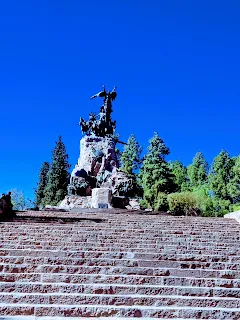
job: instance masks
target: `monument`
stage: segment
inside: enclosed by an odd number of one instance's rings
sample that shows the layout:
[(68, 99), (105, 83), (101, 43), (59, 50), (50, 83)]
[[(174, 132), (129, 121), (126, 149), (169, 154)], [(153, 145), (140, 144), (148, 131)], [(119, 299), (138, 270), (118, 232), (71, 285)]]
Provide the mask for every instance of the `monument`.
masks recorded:
[(104, 99), (99, 114), (91, 113), (87, 122), (81, 116), (79, 123), (83, 136), (80, 142), (80, 155), (77, 163), (71, 174), (70, 183), (68, 187), (68, 202), (71, 202), (71, 199), (78, 197), (86, 197), (83, 201), (83, 206), (97, 208), (106, 207), (110, 208), (114, 202), (112, 198), (116, 197), (124, 199), (131, 188), (133, 182), (119, 168), (119, 163), (116, 151), (116, 145), (119, 141), (115, 133), (116, 127), (116, 121), (113, 121), (111, 116), (113, 111), (112, 106), (112, 102), (117, 98), (116, 87), (111, 91), (107, 91), (103, 85), (103, 90), (97, 94), (93, 95), (90, 99), (99, 97)]

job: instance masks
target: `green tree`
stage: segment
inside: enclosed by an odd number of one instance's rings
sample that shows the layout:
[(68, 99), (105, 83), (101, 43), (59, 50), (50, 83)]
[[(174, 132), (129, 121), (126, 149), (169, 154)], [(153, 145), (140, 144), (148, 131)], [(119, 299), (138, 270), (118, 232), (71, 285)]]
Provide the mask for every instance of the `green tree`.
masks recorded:
[(190, 209), (198, 209), (197, 206), (197, 199), (193, 192), (187, 191), (184, 192), (174, 193), (169, 194), (167, 197), (168, 202), (170, 210), (171, 210), (174, 215), (187, 215)]
[(49, 173), (47, 185), (45, 191), (45, 197), (42, 202), (45, 206), (46, 204), (53, 205), (57, 205), (67, 194), (67, 188), (69, 181), (70, 175), (68, 171), (70, 167), (68, 160), (68, 156), (66, 152), (66, 149), (61, 136), (59, 136), (58, 140), (52, 154), (52, 160), (51, 169)]
[(201, 152), (197, 152), (194, 158), (193, 157), (193, 162), (192, 164), (188, 166), (187, 171), (191, 186), (196, 187), (197, 187), (207, 182), (208, 172), (208, 165), (204, 158), (203, 154)]
[(143, 193), (138, 183), (137, 179), (136, 170), (138, 170), (140, 166), (142, 160), (141, 159), (141, 155), (142, 149), (138, 142), (137, 142), (136, 138), (132, 133), (127, 141), (127, 145), (124, 146), (124, 150), (121, 155), (121, 171), (125, 172), (129, 179), (131, 179), (132, 183), (132, 184), (129, 188), (128, 192), (129, 196), (139, 196)]
[(177, 161), (171, 161), (169, 162), (169, 166), (174, 176), (174, 178), (173, 179), (176, 186), (176, 192), (181, 192), (189, 190), (190, 186), (188, 177), (187, 173), (187, 169), (180, 161), (176, 160)]
[(233, 165), (231, 175), (230, 173), (231, 178), (229, 180), (227, 187), (228, 192), (232, 199), (233, 204), (240, 203), (240, 156), (239, 156), (235, 158), (232, 158)]
[(216, 215), (216, 211), (215, 206), (214, 197), (212, 197), (210, 193), (209, 186), (207, 183), (204, 184), (198, 187), (195, 187), (192, 193), (196, 197), (197, 201), (197, 207), (200, 208), (203, 213), (203, 216), (214, 216)]
[(43, 204), (42, 202), (45, 196), (45, 190), (47, 185), (50, 166), (49, 162), (44, 162), (42, 165), (42, 166), (39, 173), (39, 180), (36, 191), (35, 192), (36, 200), (35, 202), (36, 206), (42, 205)]
[(122, 166), (121, 167), (121, 171), (125, 172), (127, 175), (131, 176), (134, 174), (135, 170), (139, 169), (141, 162), (141, 155), (142, 149), (138, 142), (137, 141), (135, 135), (131, 134), (127, 142), (127, 145), (124, 146), (124, 150), (121, 156), (121, 162)]
[(24, 192), (19, 190), (15, 188), (10, 190), (11, 194), (11, 202), (13, 206), (13, 210), (22, 210), (26, 209), (27, 204), (25, 199)]
[(210, 172), (209, 177), (210, 188), (213, 193), (216, 212), (220, 215), (227, 213), (230, 205), (233, 201), (231, 194), (229, 190), (233, 176), (234, 159), (231, 159), (228, 153), (223, 149), (219, 154), (219, 155), (214, 158)]
[(143, 197), (143, 201), (144, 205), (158, 210), (162, 209), (157, 205), (158, 201), (158, 194), (163, 199), (162, 193), (168, 194), (172, 192), (175, 188), (173, 180), (173, 175), (165, 158), (170, 152), (169, 148), (165, 145), (164, 141), (160, 138), (157, 132), (155, 132), (153, 137), (149, 141), (148, 152), (143, 163), (143, 165), (140, 170), (140, 175), (139, 175), (144, 194)]

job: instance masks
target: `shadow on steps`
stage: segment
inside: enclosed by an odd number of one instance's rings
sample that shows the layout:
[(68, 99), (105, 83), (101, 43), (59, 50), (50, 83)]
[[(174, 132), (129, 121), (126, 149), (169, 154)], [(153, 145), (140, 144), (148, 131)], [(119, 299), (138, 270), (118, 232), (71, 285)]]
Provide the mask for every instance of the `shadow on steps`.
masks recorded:
[(40, 223), (53, 222), (62, 223), (62, 224), (78, 222), (85, 221), (91, 221), (97, 223), (103, 223), (108, 221), (104, 219), (93, 218), (79, 217), (46, 217), (48, 216), (42, 217), (36, 217), (28, 215), (22, 216), (17, 216), (17, 215), (12, 219), (4, 220), (0, 222), (13, 222), (17, 223), (22, 222), (29, 222)]

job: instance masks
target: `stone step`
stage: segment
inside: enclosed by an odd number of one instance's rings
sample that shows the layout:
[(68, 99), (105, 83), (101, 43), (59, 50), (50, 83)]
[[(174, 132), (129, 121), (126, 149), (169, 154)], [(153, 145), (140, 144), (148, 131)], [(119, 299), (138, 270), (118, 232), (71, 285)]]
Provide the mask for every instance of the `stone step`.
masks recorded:
[(104, 258), (115, 258), (113, 257), (119, 258), (123, 257), (140, 259), (147, 258), (157, 260), (162, 259), (166, 260), (181, 261), (183, 260), (208, 262), (210, 257), (210, 261), (217, 262), (225, 261), (228, 262), (237, 262), (240, 257), (240, 255), (238, 255), (234, 252), (220, 252), (214, 251), (213, 253), (207, 252), (207, 254), (203, 252), (199, 251), (195, 252), (190, 252), (187, 250), (184, 252), (160, 252), (161, 250), (156, 251), (148, 248), (148, 254), (145, 249), (133, 248), (127, 248), (123, 247), (121, 252), (121, 248), (117, 247), (116, 248), (112, 247), (100, 247), (102, 248), (90, 246), (79, 247), (78, 250), (62, 250), (58, 249), (54, 250), (51, 248), (47, 250), (45, 249), (37, 249), (33, 250), (29, 249), (16, 249), (18, 248), (10, 249), (4, 248), (0, 249), (0, 257), (13, 256), (17, 257), (21, 256), (38, 257), (48, 257), (77, 258), (93, 258), (97, 257), (101, 258), (102, 254)]
[(124, 244), (115, 242), (114, 245), (108, 242), (104, 242), (104, 243), (100, 241), (83, 243), (66, 243), (62, 242), (48, 243), (42, 243), (38, 241), (34, 244), (21, 244), (17, 243), (1, 244), (0, 249), (30, 249), (61, 250), (66, 250), (66, 248), (71, 251), (78, 250), (83, 250), (83, 248), (92, 247), (101, 245), (101, 249), (106, 248), (108, 252), (112, 249), (116, 249), (120, 247), (121, 250), (125, 248), (130, 249), (143, 249), (152, 250), (152, 252), (156, 252), (161, 253), (167, 252), (169, 253), (174, 252), (183, 253), (190, 252), (193, 254), (199, 253), (202, 254), (211, 254), (215, 252), (218, 253), (229, 251), (229, 255), (230, 254), (240, 255), (240, 249), (236, 246), (222, 247), (218, 246), (214, 247), (202, 245), (197, 246), (188, 244), (186, 245), (163, 245), (159, 244), (153, 245), (147, 245), (131, 243)]
[(0, 223), (0, 319), (23, 317), (27, 319), (62, 319), (66, 317), (89, 319), (93, 317), (97, 319), (105, 318), (126, 319), (132, 317), (150, 319), (240, 319), (240, 250), (239, 246), (240, 226), (233, 220), (215, 218), (179, 217), (147, 215), (114, 210), (97, 213), (79, 213), (33, 212), (28, 219), (19, 217), (14, 221)]
[[(51, 228), (56, 232), (64, 232), (70, 229), (75, 232), (87, 230), (88, 231), (93, 231), (99, 229), (100, 231), (104, 231), (125, 232), (125, 230), (134, 232), (149, 233), (151, 229), (156, 232), (158, 229), (160, 233), (165, 234), (168, 229), (170, 234), (189, 234), (208, 233), (212, 231), (221, 234), (225, 232), (229, 233), (229, 227), (233, 228), (233, 232), (237, 233), (238, 229), (237, 223), (231, 225), (227, 224), (223, 225), (219, 224), (213, 225), (204, 225), (196, 224), (188, 225), (176, 223), (174, 224), (167, 224), (166, 222), (158, 223), (147, 223), (141, 222), (138, 224), (130, 223), (124, 224), (119, 221), (117, 221), (110, 223), (107, 220), (102, 223), (83, 223), (67, 224), (62, 223), (56, 224), (46, 223), (45, 227), (39, 224), (41, 223), (36, 224), (26, 223), (22, 224), (28, 225), (33, 230), (39, 230), (38, 226), (43, 230), (51, 230)], [(5, 228), (0, 227), (5, 232), (9, 232), (19, 230), (24, 231), (24, 227), (19, 225), (15, 221), (15, 224), (12, 223), (5, 226), (7, 227)]]
[[(230, 240), (222, 239), (217, 239), (213, 240), (211, 237), (211, 240), (199, 237), (200, 238), (188, 237), (176, 237), (169, 238), (155, 237), (149, 238), (141, 236), (139, 240), (139, 234), (136, 238), (136, 242), (132, 236), (128, 236), (128, 242), (141, 243), (143, 242), (147, 244), (156, 243), (160, 245), (164, 245), (189, 244), (196, 245), (194, 244), (199, 243), (204, 244), (210, 247), (215, 246), (236, 246), (236, 241), (239, 241), (240, 239), (234, 238)], [(20, 235), (12, 236), (8, 236), (0, 237), (1, 244), (5, 244), (12, 243), (16, 241), (20, 244), (25, 244), (39, 242), (43, 243), (56, 242), (56, 238), (52, 235), (40, 234), (30, 237), (30, 234), (27, 238), (26, 236), (21, 237)], [(102, 237), (98, 235), (89, 237), (84, 235), (78, 236), (73, 235), (71, 236), (65, 237), (67, 241), (71, 241), (75, 243), (83, 242), (90, 241), (102, 240), (103, 239), (107, 241), (110, 240), (119, 241), (126, 240), (123, 235), (119, 237), (118, 236), (110, 237), (106, 236)], [(65, 242), (59, 239), (58, 242)], [(224, 243), (220, 242), (219, 243), (216, 241), (224, 241)]]
[(39, 265), (70, 266), (101, 266), (108, 267), (106, 266), (123, 267), (132, 267), (155, 268), (168, 268), (189, 269), (224, 270), (233, 270), (240, 271), (240, 264), (238, 263), (215, 262), (185, 261), (178, 261), (156, 260), (150, 259), (152, 260), (134, 259), (129, 255), (128, 259), (124, 258), (119, 259), (117, 258), (92, 258), (88, 257), (82, 258), (70, 258), (66, 259), (61, 257), (31, 257), (27, 256), (23, 257), (0, 257), (0, 262), (3, 267), (7, 265), (18, 265), (18, 267), (23, 267), (27, 265)]
[(32, 305), (22, 304), (14, 305), (13, 304), (0, 304), (0, 314), (15, 316), (18, 315), (24, 316), (47, 317), (81, 317), (110, 317), (119, 319), (119, 317), (144, 318), (144, 319), (153, 318), (162, 319), (177, 318), (190, 319), (188, 318), (199, 319), (200, 317), (203, 319), (239, 319), (240, 315), (239, 308), (228, 308), (192, 307), (180, 307), (168, 306), (164, 307), (146, 306), (111, 306), (93, 305), (64, 305), (60, 306), (59, 304), (45, 305), (44, 304), (31, 306)]
[(0, 293), (9, 293), (13, 294), (18, 293), (26, 294), (29, 293), (46, 294), (55, 293), (64, 294), (68, 293), (93, 294), (102, 295), (100, 294), (119, 295), (147, 295), (145, 296), (154, 295), (160, 295), (167, 296), (171, 295), (176, 296), (199, 297), (228, 298), (240, 298), (240, 288), (227, 288), (207, 287), (175, 286), (151, 285), (136, 285), (110, 284), (100, 283), (70, 284), (52, 283), (32, 282), (24, 283), (15, 281), (15, 283), (0, 282)]
[(0, 292), (0, 304), (25, 304), (29, 305), (34, 304), (44, 304), (49, 305), (53, 304), (62, 305), (90, 305), (123, 306), (140, 306), (165, 307), (169, 306), (174, 307), (196, 307), (205, 308), (209, 307), (220, 308), (239, 308), (240, 312), (240, 298), (218, 297), (212, 297), (200, 296), (196, 297), (188, 296), (162, 295), (123, 294), (125, 295), (106, 294), (70, 293), (65, 294), (63, 293), (46, 293), (42, 294), (32, 293), (4, 293)]
[(19, 282), (23, 283), (28, 282), (59, 283), (72, 284), (109, 284), (138, 285), (152, 285), (175, 286), (207, 287), (211, 287), (228, 288), (228, 289), (235, 288), (240, 288), (240, 279), (216, 278), (203, 278), (168, 276), (154, 277), (156, 276), (134, 275), (129, 276), (127, 275), (116, 275), (94, 274), (71, 274), (57, 273), (53, 274), (49, 273), (45, 274), (35, 273), (0, 273), (0, 282), (7, 282), (11, 283), (15, 282)]
[(145, 247), (152, 249), (182, 249), (197, 250), (201, 249), (208, 250), (225, 250), (229, 249), (236, 250), (240, 255), (240, 250), (238, 245), (236, 242), (228, 245), (224, 244), (209, 244), (205, 242), (201, 242), (199, 241), (195, 243), (191, 242), (177, 242), (173, 243), (163, 242), (156, 240), (151, 242), (142, 240), (140, 241), (115, 240), (105, 239), (106, 240), (98, 239), (84, 239), (78, 239), (78, 241), (71, 239), (64, 241), (56, 241), (56, 239), (52, 241), (43, 241), (36, 239), (35, 241), (31, 240), (23, 241), (15, 241), (9, 240), (5, 241), (1, 241), (1, 248), (8, 248), (16, 246), (21, 246), (25, 247), (32, 246), (44, 246), (42, 247), (50, 246), (54, 247), (58, 246), (76, 247), (93, 244), (102, 244), (104, 247), (109, 246), (117, 246), (117, 245), (136, 248), (139, 247), (143, 247), (145, 242)]
[(169, 247), (174, 246), (185, 246), (198, 247), (202, 246), (210, 248), (225, 248), (234, 247), (238, 248), (238, 241), (222, 243), (217, 243), (205, 241), (206, 240), (193, 241), (192, 242), (190, 238), (188, 241), (180, 239), (173, 239), (170, 241), (164, 241), (156, 238), (151, 240), (142, 238), (136, 241), (129, 239), (120, 238), (114, 239), (106, 237), (102, 238), (103, 237), (94, 237), (96, 238), (90, 237), (85, 238), (83, 237), (71, 237), (65, 241), (57, 240), (56, 237), (46, 238), (47, 239), (38, 238), (36, 234), (34, 239), (10, 239), (8, 238), (2, 239), (1, 244), (4, 245), (16, 243), (25, 245), (38, 243), (45, 244), (62, 244), (68, 242), (66, 241), (71, 241), (73, 245), (78, 245), (82, 243), (94, 243), (96, 242), (106, 244), (113, 244), (136, 245), (134, 246), (146, 244), (146, 246), (153, 247), (157, 245), (160, 246), (165, 246)]
[(0, 263), (21, 263), (27, 259), (46, 259), (50, 258), (58, 259), (63, 261), (71, 259), (97, 259), (95, 258), (104, 259), (124, 259), (160, 261), (175, 262), (202, 263), (220, 263), (235, 264), (240, 262), (240, 256), (234, 255), (230, 255), (227, 253), (223, 255), (212, 255), (196, 254), (194, 255), (189, 253), (187, 254), (178, 254), (176, 253), (172, 254), (150, 253), (143, 252), (141, 253), (136, 252), (100, 251), (86, 250), (76, 251), (44, 250), (37, 250), (31, 251), (22, 249), (10, 250), (2, 249), (0, 252)]
[[(51, 317), (45, 316), (41, 317), (27, 316), (4, 316), (4, 318), (1, 318), (0, 316), (0, 320), (41, 320), (53, 320), (53, 319), (53, 317), (49, 316)], [(129, 319), (129, 317), (111, 317), (111, 320), (124, 320)], [(94, 317), (95, 320), (105, 320), (109, 319), (109, 317)], [(56, 316), (54, 319), (57, 320), (65, 320), (66, 318), (67, 317)], [(81, 320), (91, 320), (94, 318), (92, 317), (83, 317), (81, 316)], [(156, 318), (144, 317), (144, 320), (151, 320), (156, 319)], [(78, 317), (71, 317), (71, 320), (79, 320), (80, 318)], [(186, 319), (180, 318), (172, 318), (170, 319), (177, 320), (184, 320)], [(161, 320), (165, 318), (157, 318), (160, 319)]]
[[(42, 224), (47, 222), (47, 227), (51, 226), (58, 227), (63, 226), (63, 228), (76, 228), (76, 226), (81, 226), (90, 228), (99, 226), (108, 228), (108, 227), (116, 225), (116, 228), (129, 227), (127, 226), (135, 227), (139, 227), (139, 229), (143, 229), (142, 226), (146, 226), (149, 230), (152, 225), (154, 227), (163, 226), (164, 229), (168, 227), (171, 229), (171, 227), (188, 227), (184, 231), (191, 230), (193, 226), (199, 229), (204, 229), (208, 230), (212, 228), (217, 228), (217, 226), (221, 226), (226, 228), (227, 230), (229, 226), (237, 227), (237, 222), (232, 219), (215, 219), (203, 218), (191, 220), (185, 217), (181, 219), (175, 219), (174, 217), (162, 218), (160, 219), (155, 217), (152, 219), (140, 217), (139, 216), (137, 220), (131, 219), (127, 216), (121, 215), (121, 218), (117, 219), (113, 219), (107, 215), (83, 216), (76, 216), (76, 219), (70, 217), (67, 221), (61, 220), (61, 218), (67, 218), (67, 217), (56, 215), (58, 216), (51, 216), (47, 221), (47, 217), (43, 216), (43, 221), (37, 217), (32, 219), (19, 219), (7, 222), (4, 222), (7, 228), (11, 227), (14, 224), (15, 229), (16, 227), (24, 229), (23, 226), (27, 224), (33, 226), (37, 228), (37, 226), (43, 227)], [(54, 219), (56, 220), (51, 220), (51, 217)]]
[(108, 252), (117, 251), (139, 252), (146, 252), (146, 249), (149, 253), (168, 254), (188, 254), (190, 253), (194, 255), (222, 255), (228, 252), (230, 256), (240, 256), (240, 250), (233, 248), (213, 248), (209, 249), (204, 247), (195, 247), (193, 248), (188, 246), (186, 247), (179, 246), (175, 247), (157, 247), (159, 246), (151, 247), (147, 247), (143, 245), (136, 247), (133, 245), (121, 245), (123, 246), (117, 245), (112, 245), (104, 246), (104, 244), (96, 242), (97, 243), (90, 243), (82, 245), (76, 246), (67, 243), (66, 245), (58, 246), (54, 246), (48, 245), (44, 246), (38, 245), (18, 245), (18, 244), (2, 246), (2, 248), (0, 244), (0, 252), (6, 250), (32, 250), (41, 249), (44, 251), (57, 251), (55, 250), (64, 251), (86, 251), (84, 250), (98, 251), (99, 249), (104, 250)]
[(104, 266), (88, 266), (54, 265), (38, 265), (26, 264), (22, 265), (9, 264), (0, 266), (0, 271), (4, 273), (41, 273), (58, 273), (71, 275), (84, 274), (95, 274), (118, 275), (138, 275), (160, 277), (165, 276), (184, 277), (207, 278), (219, 278), (236, 279), (240, 278), (240, 272), (235, 270), (218, 270), (190, 269), (166, 268), (135, 267), (126, 267)]

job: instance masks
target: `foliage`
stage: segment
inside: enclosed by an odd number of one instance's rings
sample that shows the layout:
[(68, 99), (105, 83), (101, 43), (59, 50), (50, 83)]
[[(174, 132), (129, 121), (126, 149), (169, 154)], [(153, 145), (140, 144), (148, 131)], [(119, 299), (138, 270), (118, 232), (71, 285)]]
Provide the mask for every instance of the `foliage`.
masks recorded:
[(176, 160), (177, 161), (170, 161), (169, 164), (170, 169), (171, 169), (174, 176), (173, 179), (174, 183), (176, 186), (176, 192), (181, 192), (186, 191), (190, 189), (190, 185), (187, 173), (187, 169), (180, 161)]
[(148, 153), (145, 158), (143, 162), (143, 166), (141, 167), (139, 176), (144, 193), (143, 198), (149, 207), (153, 208), (157, 205), (158, 193), (165, 193), (167, 194), (171, 192), (176, 188), (173, 181), (173, 175), (165, 159), (166, 156), (170, 153), (169, 148), (167, 148), (163, 140), (159, 136), (157, 132), (155, 132), (153, 137), (149, 141)]
[(66, 149), (61, 136), (59, 136), (58, 140), (52, 154), (52, 160), (51, 169), (49, 173), (47, 185), (45, 191), (45, 197), (43, 200), (43, 204), (53, 205), (57, 205), (67, 194), (67, 188), (69, 181), (70, 175), (68, 171), (70, 167), (68, 163), (68, 156), (66, 152)]
[(36, 191), (35, 192), (36, 199), (35, 204), (37, 206), (39, 206), (43, 204), (42, 202), (45, 196), (45, 191), (47, 184), (48, 180), (48, 176), (50, 168), (50, 166), (49, 162), (44, 162), (42, 165), (42, 166), (39, 173), (39, 180)]
[(11, 194), (11, 202), (13, 206), (13, 210), (24, 210), (28, 207), (28, 203), (25, 198), (24, 193), (24, 192), (19, 190), (15, 188), (10, 190)]
[(169, 206), (167, 198), (168, 195), (166, 193), (160, 192), (159, 194), (158, 192), (157, 198), (155, 202), (154, 209), (156, 211), (162, 211), (166, 212), (169, 208)]
[(141, 189), (138, 183), (137, 178), (135, 171), (138, 170), (142, 161), (141, 156), (142, 148), (137, 141), (135, 135), (131, 134), (127, 142), (127, 145), (124, 146), (124, 150), (121, 155), (121, 171), (123, 171), (131, 181), (131, 188), (129, 188), (128, 193), (130, 197), (139, 196), (141, 193)]
[[(231, 204), (232, 200), (232, 197), (228, 191), (231, 189), (233, 174), (233, 172), (234, 160), (230, 158), (229, 154), (224, 150), (222, 150), (219, 154), (219, 155), (215, 157), (213, 162), (212, 165), (209, 177), (210, 187), (216, 199), (222, 200), (226, 200), (230, 201)], [(225, 208), (226, 206), (226, 202), (223, 207)]]
[(240, 202), (240, 156), (239, 156), (235, 158), (232, 158), (233, 165), (231, 174), (231, 178), (229, 181), (227, 185), (227, 189), (230, 196), (231, 196), (233, 204), (234, 203), (236, 203)]
[(172, 211), (174, 215), (187, 215), (188, 211), (193, 208), (197, 208), (197, 198), (192, 192), (186, 191), (187, 192), (175, 193), (169, 194), (167, 198), (170, 210)]
[(128, 175), (133, 175), (135, 170), (139, 169), (139, 167), (141, 163), (141, 155), (142, 149), (138, 142), (137, 142), (136, 138), (132, 133), (127, 141), (127, 145), (124, 146), (124, 150), (121, 156), (121, 161), (122, 165), (120, 170), (124, 172)]
[(222, 199), (221, 199), (214, 197), (213, 200), (214, 210), (214, 214), (211, 216), (220, 217), (221, 217), (230, 212), (231, 210), (230, 211), (231, 204), (230, 200)]
[(230, 205), (230, 212), (240, 211), (240, 202), (233, 204)]
[(193, 189), (193, 195), (196, 197), (197, 201), (197, 207), (200, 208), (203, 213), (203, 216), (214, 216), (216, 215), (216, 211), (214, 205), (214, 199), (210, 194), (209, 186), (208, 184), (204, 184), (200, 186)]
[(192, 164), (188, 166), (187, 171), (190, 182), (192, 187), (197, 187), (207, 182), (207, 179), (208, 165), (204, 158), (203, 154), (201, 152), (197, 152), (194, 158), (193, 157), (193, 162)]
[(142, 199), (139, 201), (140, 207), (142, 210), (150, 208), (149, 203), (144, 199)]

